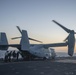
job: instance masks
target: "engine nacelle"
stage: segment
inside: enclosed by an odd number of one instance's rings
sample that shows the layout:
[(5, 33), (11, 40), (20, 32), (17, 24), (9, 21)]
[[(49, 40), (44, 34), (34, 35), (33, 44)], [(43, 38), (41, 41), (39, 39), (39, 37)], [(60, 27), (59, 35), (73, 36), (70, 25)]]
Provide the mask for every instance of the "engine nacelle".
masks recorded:
[(0, 50), (7, 50), (8, 48), (8, 42), (7, 38), (6, 33), (2, 32), (0, 34)]
[(75, 39), (74, 34), (69, 34), (68, 41), (68, 54), (71, 56), (73, 56), (75, 43)]
[(74, 51), (74, 47), (70, 48), (69, 46), (68, 49), (68, 55), (73, 56)]

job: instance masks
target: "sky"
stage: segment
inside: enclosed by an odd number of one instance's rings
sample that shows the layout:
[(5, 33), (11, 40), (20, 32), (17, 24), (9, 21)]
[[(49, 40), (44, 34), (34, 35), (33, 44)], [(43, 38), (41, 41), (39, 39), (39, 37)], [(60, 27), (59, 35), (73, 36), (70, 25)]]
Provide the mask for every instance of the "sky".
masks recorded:
[[(63, 42), (63, 41), (68, 35), (68, 33), (67, 33), (61, 28), (59, 26), (52, 22), (52, 20), (55, 20), (61, 24), (68, 28), (76, 31), (76, 0), (0, 0), (0, 32), (6, 32), (8, 39), (9, 43), (11, 44), (15, 43), (19, 43), (20, 42), (19, 38), (18, 40), (11, 40), (11, 38), (17, 36), (21, 36), (21, 35), (17, 29), (16, 26), (19, 26), (21, 29), (26, 30), (27, 30), (29, 37), (34, 38), (41, 41), (45, 44), (46, 43), (56, 43)], [(54, 48), (57, 50), (67, 51), (67, 47), (57, 47), (59, 48)], [(36, 43), (38, 42), (30, 41), (30, 43)], [(75, 49), (76, 51), (76, 48)]]

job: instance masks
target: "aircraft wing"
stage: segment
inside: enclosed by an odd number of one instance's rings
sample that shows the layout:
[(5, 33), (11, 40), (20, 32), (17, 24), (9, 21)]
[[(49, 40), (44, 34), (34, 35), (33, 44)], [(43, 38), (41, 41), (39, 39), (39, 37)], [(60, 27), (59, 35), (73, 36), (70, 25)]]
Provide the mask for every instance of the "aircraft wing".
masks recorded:
[(20, 44), (10, 44), (6, 45), (0, 45), (0, 50), (7, 50), (9, 46), (10, 47), (14, 47), (19, 49), (21, 46)]
[(19, 44), (10, 44), (7, 46), (13, 47), (20, 48), (21, 45)]
[[(30, 46), (42, 45), (44, 48), (54, 47), (58, 47), (67, 46), (68, 45), (67, 41), (66, 43), (59, 43), (47, 44), (30, 44)], [(0, 50), (7, 50), (9, 46), (10, 47), (14, 47), (18, 49), (21, 49), (21, 45), (19, 44), (9, 44), (7, 45), (0, 45)]]
[(58, 47), (67, 46), (68, 45), (67, 41), (66, 43), (56, 43), (50, 44), (46, 44), (42, 45), (44, 46), (44, 48), (54, 47)]

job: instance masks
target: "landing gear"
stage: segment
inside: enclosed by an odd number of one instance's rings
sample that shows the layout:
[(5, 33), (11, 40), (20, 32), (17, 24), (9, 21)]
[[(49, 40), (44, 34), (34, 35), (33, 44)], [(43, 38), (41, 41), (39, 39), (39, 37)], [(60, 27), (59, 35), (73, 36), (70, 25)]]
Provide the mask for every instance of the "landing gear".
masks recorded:
[(33, 59), (32, 55), (27, 51), (21, 51), (21, 55), (22, 55), (24, 61), (29, 61)]

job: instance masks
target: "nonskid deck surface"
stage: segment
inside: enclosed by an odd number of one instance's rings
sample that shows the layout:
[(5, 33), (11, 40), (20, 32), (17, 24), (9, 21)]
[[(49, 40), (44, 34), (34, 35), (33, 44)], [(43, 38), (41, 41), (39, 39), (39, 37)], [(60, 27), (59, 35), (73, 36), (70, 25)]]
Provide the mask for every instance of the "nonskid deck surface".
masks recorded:
[[(75, 57), (71, 58), (69, 57), (65, 58), (67, 57), (63, 58), (56, 58), (56, 60), (50, 60), (40, 61), (42, 60), (34, 61), (26, 61), (12, 62), (4, 63), (0, 63), (0, 71), (1, 75), (76, 75), (76, 62), (75, 58), (76, 59)], [(74, 63), (70, 61), (75, 61)], [(64, 61), (68, 61), (69, 62), (64, 62)]]
[(56, 62), (67, 63), (76, 63), (76, 57), (75, 56), (73, 57), (59, 57), (54, 61)]

